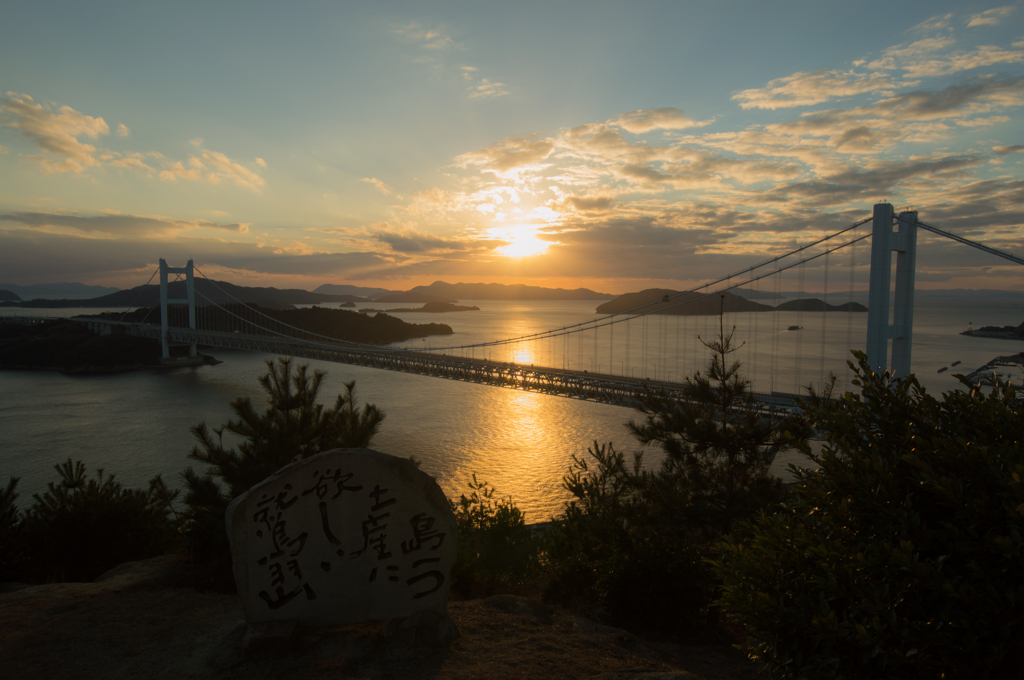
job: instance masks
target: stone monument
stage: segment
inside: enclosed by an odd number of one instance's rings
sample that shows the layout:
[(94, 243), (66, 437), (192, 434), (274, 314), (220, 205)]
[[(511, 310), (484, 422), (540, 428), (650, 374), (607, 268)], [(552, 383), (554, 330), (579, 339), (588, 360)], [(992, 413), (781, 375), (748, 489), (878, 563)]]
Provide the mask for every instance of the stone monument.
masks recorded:
[(225, 512), (237, 587), (247, 622), (292, 621), (307, 625), (337, 625), (410, 616), (424, 611), (446, 615), (451, 571), (456, 555), (457, 528), (448, 500), (434, 480), (408, 460), (364, 449), (343, 449), (326, 452), (285, 467), (234, 500)]

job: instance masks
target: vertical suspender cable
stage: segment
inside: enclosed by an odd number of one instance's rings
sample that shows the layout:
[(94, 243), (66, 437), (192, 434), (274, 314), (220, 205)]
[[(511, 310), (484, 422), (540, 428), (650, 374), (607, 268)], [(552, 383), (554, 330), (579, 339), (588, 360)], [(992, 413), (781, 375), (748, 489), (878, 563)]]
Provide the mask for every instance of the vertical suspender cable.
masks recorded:
[(827, 323), (829, 312), (828, 294), (829, 292), (829, 254), (827, 251), (824, 256), (823, 279), (823, 296), (824, 304), (822, 314), (822, 325), (820, 355), (819, 378), (819, 392), (824, 389), (825, 377), (825, 356), (828, 345), (827, 340)]

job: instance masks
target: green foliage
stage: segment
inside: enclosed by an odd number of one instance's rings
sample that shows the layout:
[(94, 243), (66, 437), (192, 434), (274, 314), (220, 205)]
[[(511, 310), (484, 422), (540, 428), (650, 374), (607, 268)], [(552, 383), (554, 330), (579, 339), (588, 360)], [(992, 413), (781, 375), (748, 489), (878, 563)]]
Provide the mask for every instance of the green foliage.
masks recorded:
[[(266, 361), (269, 372), (258, 379), (267, 397), (267, 409), (260, 414), (248, 398), (237, 398), (230, 404), (236, 418), (211, 431), (203, 422), (190, 428), (198, 443), (189, 454), (189, 458), (207, 464), (206, 474), (200, 474), (189, 468), (182, 474), (186, 487), (185, 531), (194, 565), (202, 565), (199, 583), (227, 590), (233, 588), (229, 549), (224, 522), (224, 511), (230, 501), (290, 463), (336, 448), (364, 448), (369, 446), (386, 415), (371, 403), (359, 408), (354, 382), (344, 383), (345, 392), (338, 395), (333, 406), (328, 408), (318, 402), (319, 391), (326, 373), (319, 370), (310, 373), (305, 363), (293, 369), (291, 358)], [(224, 444), (224, 434), (241, 439), (236, 448)]]
[(458, 527), (458, 547), (457, 558), (452, 573), (452, 589), (462, 597), (477, 598), (514, 590), (535, 573), (538, 566), (539, 543), (525, 523), (525, 515), (508, 499), (494, 500), (495, 489), (485, 482), (478, 482), (474, 473), (470, 496), (463, 494), (458, 502), (452, 504)]
[(564, 518), (555, 522), (545, 538), (545, 550), (553, 574), (543, 593), (546, 600), (565, 605), (596, 605), (605, 609), (617, 623), (631, 627), (685, 630), (697, 630), (709, 622), (709, 604), (715, 591), (704, 558), (706, 547), (715, 534), (713, 527), (686, 524), (685, 517), (692, 514), (688, 496), (672, 473), (644, 471), (642, 453), (634, 454), (631, 466), (612, 445), (600, 446), (595, 442), (588, 452), (594, 464), (579, 456), (563, 483), (576, 499), (566, 505)]
[(24, 565), (23, 540), (21, 526), (21, 519), (15, 502), (18, 496), (16, 489), (19, 478), (12, 476), (4, 489), (0, 490), (0, 582), (10, 581), (20, 577)]
[[(34, 503), (25, 511), (20, 525), (27, 568), (25, 576), (35, 581), (90, 581), (120, 563), (161, 555), (174, 546), (176, 535), (172, 501), (178, 493), (169, 491), (158, 475), (150, 481), (148, 490), (127, 489), (100, 469), (94, 477), (87, 477), (84, 463), (69, 459), (55, 468), (60, 476), (59, 483), (49, 483), (47, 493), (33, 495)], [(13, 484), (7, 487), (13, 493)]]
[(823, 452), (812, 456), (818, 470), (793, 470), (798, 479), (795, 493), (775, 515), (765, 514), (739, 527), (733, 537), (720, 544), (718, 572), (725, 583), (720, 607), (749, 630), (749, 655), (765, 664), (772, 678), (856, 678), (1015, 677), (1024, 641), (1024, 408), (1010, 385), (1000, 385), (987, 393), (975, 386), (935, 398), (927, 394), (913, 376), (898, 380), (871, 372), (863, 354), (858, 354), (858, 395), (848, 393), (840, 402), (809, 404), (807, 409), (816, 426), (827, 434)]
[(647, 393), (639, 408), (645, 420), (627, 423), (635, 438), (643, 445), (656, 444), (665, 455), (657, 470), (645, 470), (641, 453), (634, 454), (631, 466), (612, 445), (588, 448), (590, 459), (578, 456), (563, 483), (575, 498), (566, 505), (565, 515), (548, 533), (546, 548), (553, 575), (545, 591), (546, 599), (564, 604), (601, 605), (619, 624), (694, 632), (716, 622), (716, 613), (711, 607), (716, 585), (706, 558), (714, 541), (736, 521), (783, 498), (781, 482), (768, 474), (768, 468), (777, 452), (791, 445), (783, 432), (789, 427), (798, 437), (804, 433), (799, 423), (775, 424), (761, 420), (753, 410), (747, 382), (739, 374), (739, 363), (728, 364), (728, 356), (738, 349), (722, 331), (717, 341), (704, 343), (714, 353), (705, 375), (699, 372), (685, 381), (683, 399), (676, 400), (659, 393)]

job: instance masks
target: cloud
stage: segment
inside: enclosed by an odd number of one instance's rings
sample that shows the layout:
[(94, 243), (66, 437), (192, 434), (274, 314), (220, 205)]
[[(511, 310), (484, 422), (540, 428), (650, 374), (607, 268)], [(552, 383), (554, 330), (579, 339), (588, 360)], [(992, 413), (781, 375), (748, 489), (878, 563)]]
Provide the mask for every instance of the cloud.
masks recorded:
[(127, 138), (131, 136), (131, 132), (129, 128), (124, 123), (119, 123), (116, 129), (116, 135), (121, 138)]
[(266, 168), (267, 167), (267, 163), (266, 162), (263, 158), (257, 157), (256, 157), (254, 161), (258, 166), (262, 168)]
[(552, 139), (518, 138), (503, 141), (481, 150), (460, 155), (455, 159), (456, 163), (464, 167), (472, 165), (479, 166), (485, 171), (499, 173), (504, 173), (515, 169), (536, 167), (550, 155), (555, 149), (555, 143)]
[(486, 78), (482, 78), (479, 82), (470, 85), (467, 89), (470, 99), (493, 98), (504, 96), (509, 94), (504, 84), (499, 82), (492, 82)]
[(743, 90), (731, 98), (740, 102), (741, 108), (778, 109), (812, 105), (835, 99), (848, 97), (877, 91), (890, 92), (897, 88), (885, 74), (867, 74), (834, 70), (823, 70), (815, 72), (799, 72), (792, 75), (770, 81), (766, 87)]
[(429, 233), (408, 228), (399, 230), (384, 223), (372, 232), (376, 240), (387, 245), (392, 251), (405, 254), (416, 254), (421, 253), (478, 250), (482, 247), (479, 242), (467, 241), (440, 237)]
[(418, 22), (412, 22), (403, 26), (395, 28), (392, 30), (408, 42), (417, 44), (424, 49), (432, 51), (446, 51), (457, 47), (454, 40), (439, 29), (428, 29)]
[(391, 193), (393, 188), (382, 181), (378, 179), (374, 178), (363, 178), (359, 181), (365, 182), (371, 184), (379, 190), (382, 194), (387, 195)]
[(918, 24), (909, 30), (921, 32), (942, 30), (948, 28), (954, 15), (951, 12), (944, 15), (938, 15)]
[(8, 92), (0, 98), (0, 116), (8, 127), (16, 129), (49, 156), (29, 156), (39, 163), (44, 173), (69, 172), (82, 173), (86, 168), (100, 164), (95, 156), (96, 146), (78, 141), (81, 136), (95, 139), (110, 132), (109, 127), (103, 119), (85, 115), (67, 106), (62, 106), (37, 104), (30, 95)]
[(160, 216), (151, 216), (111, 213), (106, 213), (87, 216), (73, 214), (34, 212), (15, 212), (0, 213), (0, 222), (14, 223), (33, 229), (39, 229), (59, 233), (70, 230), (74, 233), (96, 237), (111, 237), (164, 238), (197, 229), (209, 229), (246, 234), (250, 225), (242, 223), (225, 224), (201, 220), (183, 220)]
[[(259, 192), (265, 184), (265, 180), (256, 172), (233, 160), (220, 152), (202, 149), (199, 155), (190, 156), (187, 166), (179, 161), (169, 162), (159, 174), (161, 180), (175, 182), (179, 179), (195, 181), (203, 181), (215, 185), (228, 181), (238, 186)], [(197, 147), (201, 147), (202, 139), (190, 142)], [(258, 158), (254, 165), (265, 167), (265, 163), (261, 166)]]
[(681, 109), (670, 107), (634, 111), (622, 114), (615, 118), (608, 121), (608, 125), (621, 128), (635, 134), (641, 134), (656, 130), (672, 130), (706, 126), (711, 124), (713, 120), (698, 122), (691, 120)]
[(1019, 153), (1024, 152), (1024, 145), (1011, 145), (1007, 146), (994, 146), (993, 149), (994, 152), (999, 155), (1004, 155), (1014, 153)]
[(1012, 5), (1009, 5), (987, 10), (979, 14), (971, 15), (967, 27), (994, 25), (999, 24), (1002, 20), (1010, 15), (1016, 8)]
[(885, 58), (868, 64), (869, 68), (882, 69), (904, 69), (906, 78), (922, 78), (949, 75), (960, 72), (999, 64), (1024, 63), (1024, 50), (1010, 50), (987, 44), (965, 52), (959, 52), (932, 58), (916, 55), (909, 57)]

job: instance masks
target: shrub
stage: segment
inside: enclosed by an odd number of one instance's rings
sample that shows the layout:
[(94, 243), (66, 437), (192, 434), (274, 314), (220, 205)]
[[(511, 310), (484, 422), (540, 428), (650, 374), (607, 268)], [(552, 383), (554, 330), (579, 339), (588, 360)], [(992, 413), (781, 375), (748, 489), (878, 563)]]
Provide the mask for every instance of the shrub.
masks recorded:
[(706, 626), (714, 590), (709, 570), (703, 561), (709, 543), (717, 533), (707, 527), (688, 523), (688, 495), (674, 484), (672, 476), (643, 470), (643, 454), (634, 454), (632, 467), (626, 465), (624, 456), (610, 445), (600, 447), (597, 443), (587, 451), (594, 460), (593, 469), (584, 457), (574, 457), (574, 466), (563, 482), (576, 499), (566, 505), (564, 518), (553, 523), (545, 538), (545, 549), (552, 575), (543, 592), (546, 600), (568, 606), (589, 605), (603, 607), (616, 623), (632, 627), (686, 631)]
[(721, 327), (718, 341), (704, 343), (713, 353), (706, 372), (687, 377), (682, 400), (650, 392), (640, 402), (644, 421), (627, 423), (635, 438), (643, 445), (657, 444), (665, 456), (658, 470), (644, 470), (642, 453), (634, 454), (631, 466), (611, 444), (602, 447), (596, 442), (588, 451), (595, 467), (584, 457), (577, 457), (563, 483), (575, 498), (566, 506), (565, 517), (550, 530), (546, 548), (553, 575), (545, 590), (546, 599), (564, 604), (587, 603), (605, 608), (615, 621), (624, 625), (692, 632), (714, 628), (717, 616), (710, 606), (715, 594), (715, 581), (706, 560), (713, 542), (739, 518), (743, 518), (783, 498), (782, 484), (767, 471), (777, 452), (790, 446), (784, 428), (791, 428), (796, 437), (804, 434), (799, 422), (773, 423), (762, 419), (754, 408), (748, 382), (739, 375), (739, 363), (728, 364), (728, 356), (737, 349)]
[(899, 380), (873, 373), (860, 353), (856, 381), (862, 394), (847, 394), (839, 403), (808, 404), (808, 413), (826, 435), (826, 444), (815, 460), (818, 470), (793, 470), (798, 479), (795, 495), (774, 515), (765, 514), (739, 527), (733, 537), (720, 544), (718, 572), (725, 583), (720, 607), (749, 630), (746, 649), (776, 678), (858, 678), (1015, 677), (1024, 643), (1024, 410), (1011, 386), (1001, 384), (987, 394), (964, 381), (968, 391), (946, 393), (940, 401), (928, 395), (913, 376)]
[(474, 473), (470, 496), (463, 494), (457, 503), (452, 503), (458, 527), (458, 556), (452, 572), (452, 588), (460, 597), (477, 598), (514, 590), (535, 573), (538, 565), (539, 542), (525, 523), (525, 515), (508, 499), (494, 500), (495, 489), (485, 482), (478, 482)]
[(50, 482), (44, 495), (35, 494), (33, 504), (24, 513), (21, 525), (24, 549), (28, 565), (27, 575), (34, 581), (91, 581), (104, 572), (121, 563), (161, 555), (174, 546), (176, 534), (172, 502), (177, 493), (168, 490), (158, 475), (150, 481), (148, 490), (127, 489), (100, 469), (93, 478), (87, 478), (84, 463), (68, 461), (55, 467), (61, 479), (58, 483)]
[(21, 518), (15, 503), (18, 496), (16, 489), (19, 479), (12, 476), (4, 489), (0, 490), (0, 582), (11, 581), (21, 577), (24, 565), (23, 543), (21, 522)]
[[(259, 378), (260, 386), (267, 395), (267, 409), (259, 414), (249, 398), (238, 398), (230, 403), (236, 417), (211, 432), (204, 422), (190, 428), (197, 442), (188, 457), (208, 465), (204, 475), (189, 468), (182, 473), (186, 486), (184, 526), (189, 552), (192, 558), (197, 585), (231, 591), (234, 587), (224, 513), (230, 501), (288, 464), (335, 448), (364, 448), (369, 446), (385, 417), (383, 410), (369, 403), (359, 409), (354, 382), (344, 383), (345, 393), (337, 396), (333, 407), (328, 408), (318, 402), (319, 391), (326, 372), (318, 370), (309, 373), (307, 364), (301, 364), (293, 371), (291, 359), (281, 357), (275, 361), (267, 360), (268, 373)], [(241, 438), (237, 448), (224, 445), (224, 433)]]

